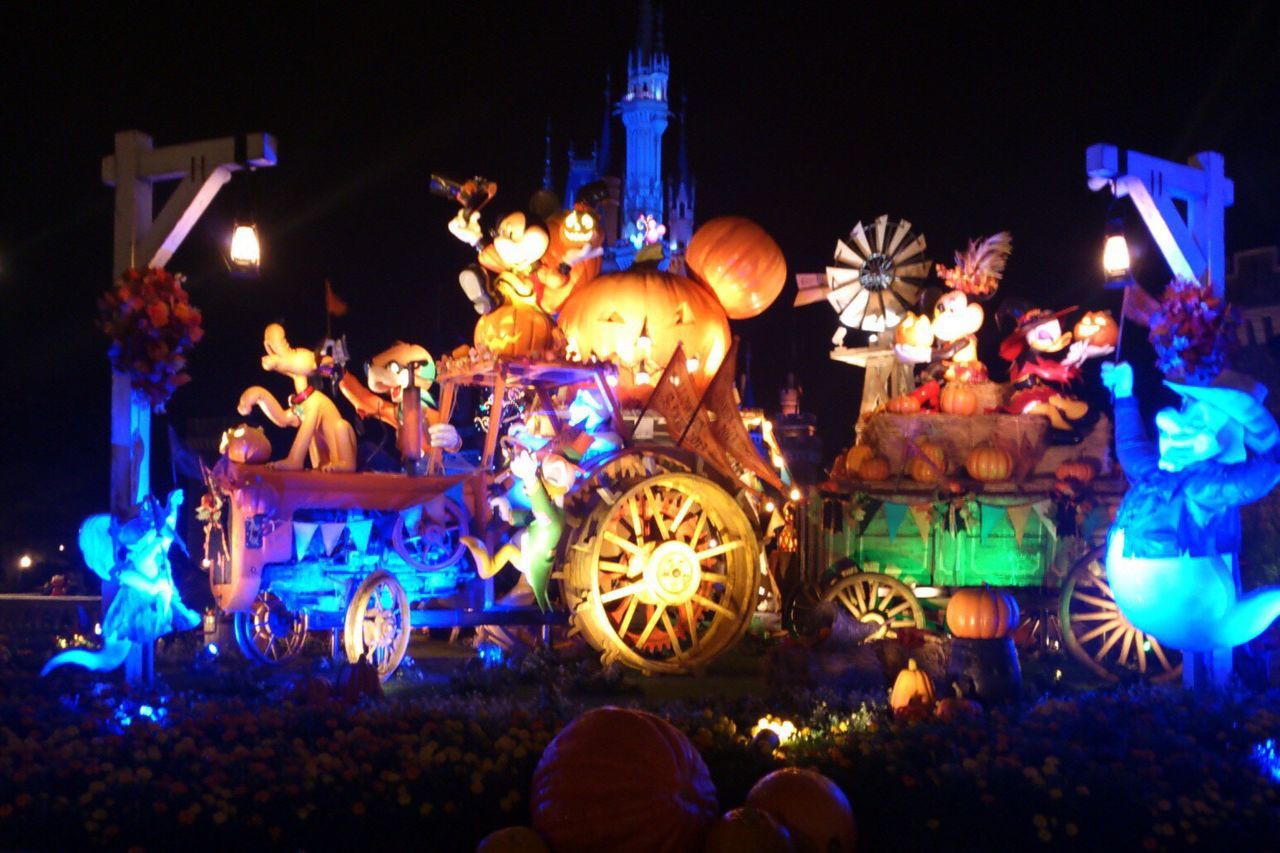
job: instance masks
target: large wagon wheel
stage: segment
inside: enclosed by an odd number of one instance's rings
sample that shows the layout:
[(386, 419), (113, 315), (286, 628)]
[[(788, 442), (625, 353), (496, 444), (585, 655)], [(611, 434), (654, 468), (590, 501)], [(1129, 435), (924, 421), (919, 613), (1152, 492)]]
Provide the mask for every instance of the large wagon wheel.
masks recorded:
[(287, 609), (281, 599), (271, 592), (264, 590), (259, 592), (247, 612), (234, 613), (234, 634), (238, 648), (248, 659), (258, 662), (275, 665), (284, 663), (300, 654), (305, 643), (308, 626), (308, 619), (306, 613), (295, 613)]
[(1156, 682), (1172, 680), (1181, 675), (1181, 652), (1164, 649), (1157, 639), (1132, 625), (1119, 609), (1106, 578), (1102, 561), (1105, 553), (1105, 544), (1093, 548), (1077, 561), (1068, 574), (1061, 591), (1059, 613), (1063, 638), (1070, 653), (1093, 672), (1109, 681), (1118, 681), (1123, 675), (1134, 675)]
[(461, 507), (451, 499), (441, 496), (421, 506), (402, 512), (397, 518), (392, 535), (393, 549), (412, 567), (419, 570), (440, 569), (457, 563), (467, 551), (460, 538), (468, 532), (467, 515)]
[(403, 659), (409, 643), (411, 627), (408, 598), (403, 587), (390, 572), (381, 569), (372, 573), (359, 585), (347, 609), (344, 626), (344, 648), (349, 662), (356, 663), (367, 651), (369, 661), (375, 665), (381, 680), (387, 680)]
[(840, 604), (856, 621), (878, 625), (875, 632), (866, 638), (870, 640), (896, 636), (897, 628), (923, 628), (925, 623), (924, 610), (916, 596), (905, 584), (887, 574), (855, 572), (842, 576), (823, 592), (822, 600)]
[(646, 672), (687, 673), (701, 668), (730, 647), (746, 632), (755, 609), (763, 568), (756, 536), (745, 512), (726, 491), (705, 478), (689, 473), (669, 473), (642, 479), (618, 495), (601, 501), (576, 531), (562, 581), (563, 598), (573, 613), (574, 625), (606, 661), (616, 660)]

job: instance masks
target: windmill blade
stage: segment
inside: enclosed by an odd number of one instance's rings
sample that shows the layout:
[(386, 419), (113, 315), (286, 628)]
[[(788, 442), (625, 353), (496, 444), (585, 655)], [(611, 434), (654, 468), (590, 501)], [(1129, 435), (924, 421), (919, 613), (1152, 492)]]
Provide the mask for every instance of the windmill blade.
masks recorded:
[(843, 240), (838, 240), (834, 258), (836, 262), (856, 269), (861, 269), (865, 262), (864, 257), (859, 255), (847, 244)]
[(865, 288), (855, 283), (831, 290), (827, 295), (827, 300), (833, 307), (837, 313), (844, 311), (857, 297), (859, 293), (866, 293)]
[(897, 266), (896, 265), (894, 271), (896, 276), (900, 278), (919, 278), (927, 276), (931, 266), (929, 262), (925, 261)]
[(895, 257), (899, 246), (910, 232), (912, 226), (910, 222), (906, 220), (901, 220), (898, 223), (895, 231), (891, 238), (887, 247), (884, 252), (891, 257)]
[(885, 254), (889, 254), (885, 249), (885, 238), (887, 230), (888, 218), (888, 214), (883, 214), (874, 220), (874, 227), (875, 245), (876, 251)]
[[(861, 324), (871, 293), (860, 287), (851, 300), (844, 302), (842, 307), (837, 307), (837, 312), (840, 320), (843, 324), (852, 328), (858, 328)], [(829, 298), (835, 306), (837, 293), (833, 292)]]
[(913, 260), (918, 256), (923, 254), (926, 249), (926, 242), (923, 235), (917, 235), (913, 240), (904, 246), (894, 255), (895, 261), (901, 263)]
[(888, 291), (892, 298), (898, 302), (904, 309), (908, 309), (915, 305), (921, 286), (905, 282), (898, 279), (890, 287)]
[(878, 290), (873, 295), (875, 300), (869, 300), (868, 307), (864, 313), (861, 325), (862, 330), (870, 332), (879, 332), (884, 330), (886, 326), (885, 317), (885, 303), (883, 291)]
[(861, 274), (860, 270), (846, 267), (828, 267), (826, 277), (828, 287), (833, 290), (853, 284), (859, 283)]
[(868, 241), (865, 231), (861, 222), (858, 222), (850, 232), (850, 237), (861, 252), (864, 258), (872, 254), (872, 250)]

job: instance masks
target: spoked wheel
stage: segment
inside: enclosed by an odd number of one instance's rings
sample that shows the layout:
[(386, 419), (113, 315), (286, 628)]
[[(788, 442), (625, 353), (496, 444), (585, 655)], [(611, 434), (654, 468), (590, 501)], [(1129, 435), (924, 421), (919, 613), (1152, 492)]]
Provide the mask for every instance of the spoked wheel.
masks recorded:
[(1178, 678), (1181, 673), (1181, 652), (1164, 649), (1156, 638), (1133, 626), (1119, 609), (1106, 579), (1103, 564), (1105, 546), (1100, 545), (1089, 551), (1071, 569), (1061, 590), (1059, 613), (1063, 638), (1071, 655), (1101, 677), (1115, 682), (1125, 675), (1135, 675), (1150, 681), (1161, 682)]
[(290, 612), (273, 592), (260, 591), (247, 612), (234, 613), (234, 633), (237, 644), (243, 654), (251, 660), (272, 665), (282, 664), (300, 654), (305, 643), (308, 623), (307, 614)]
[(392, 535), (392, 547), (411, 567), (421, 570), (439, 569), (456, 564), (463, 556), (466, 550), (460, 538), (467, 532), (467, 515), (456, 502), (442, 496), (423, 505), (404, 511), (398, 516)]
[(381, 680), (387, 680), (403, 659), (409, 643), (411, 627), (408, 599), (403, 587), (389, 571), (378, 570), (367, 577), (358, 587), (347, 610), (344, 627), (344, 648), (349, 662), (356, 663), (367, 651), (369, 661), (375, 665)]
[(603, 500), (576, 531), (562, 583), (564, 599), (574, 614), (574, 624), (605, 661), (616, 660), (646, 672), (685, 673), (701, 668), (735, 643), (749, 627), (763, 577), (756, 536), (744, 511), (727, 492), (705, 478), (689, 473), (667, 473), (641, 480), (611, 500)]
[(925, 621), (923, 608), (913, 592), (899, 580), (885, 574), (853, 572), (840, 578), (823, 593), (822, 600), (838, 603), (857, 621), (877, 625), (876, 631), (866, 639), (870, 640), (896, 636), (898, 628), (923, 628)]

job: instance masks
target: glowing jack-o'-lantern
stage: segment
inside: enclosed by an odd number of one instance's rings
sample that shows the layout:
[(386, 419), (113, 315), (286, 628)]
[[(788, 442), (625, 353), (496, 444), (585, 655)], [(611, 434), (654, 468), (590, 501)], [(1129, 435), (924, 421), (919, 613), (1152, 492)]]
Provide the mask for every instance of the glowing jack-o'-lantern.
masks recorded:
[(786, 281), (786, 262), (779, 247), (764, 229), (750, 220), (739, 216), (726, 216), (713, 219), (702, 225), (692, 237), (686, 251), (686, 263), (693, 277), (710, 286), (731, 319), (745, 319), (759, 315), (778, 297)]
[(623, 406), (644, 406), (657, 380), (680, 344), (696, 386), (702, 391), (727, 354), (730, 338), (728, 319), (718, 299), (708, 287), (690, 279), (637, 263), (626, 271), (602, 275), (575, 289), (562, 307), (558, 323), (572, 346), (584, 361), (593, 357), (619, 365), (618, 383), (615, 389)]
[[(548, 218), (549, 246), (542, 260), (542, 269), (538, 276), (542, 286), (537, 302), (546, 311), (554, 315), (559, 312), (565, 301), (575, 288), (599, 275), (602, 261), (601, 255), (595, 253), (603, 243), (603, 234), (594, 215), (590, 210), (577, 208), (569, 211), (561, 211)], [(584, 252), (593, 256), (579, 259)]]
[(271, 456), (271, 445), (262, 429), (245, 424), (241, 424), (223, 432), (218, 451), (226, 456), (230, 461), (239, 463), (262, 464), (268, 462)]
[(926, 315), (919, 315), (908, 312), (900, 322), (895, 331), (895, 343), (907, 346), (928, 348), (934, 344), (934, 333), (931, 319)]
[(545, 355), (550, 357), (562, 353), (564, 346), (564, 338), (552, 317), (535, 305), (520, 303), (511, 303), (503, 305), (480, 317), (476, 324), (474, 332), (474, 344), (477, 349), (490, 351), (496, 356), (510, 358)]
[(1085, 342), (1092, 347), (1114, 347), (1118, 341), (1119, 331), (1116, 321), (1109, 311), (1085, 312), (1074, 328), (1074, 337)]

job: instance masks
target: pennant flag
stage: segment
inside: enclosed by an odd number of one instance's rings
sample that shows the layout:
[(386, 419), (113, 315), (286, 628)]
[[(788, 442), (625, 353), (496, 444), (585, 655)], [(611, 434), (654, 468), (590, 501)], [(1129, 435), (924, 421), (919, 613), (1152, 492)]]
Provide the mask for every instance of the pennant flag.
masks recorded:
[(358, 519), (349, 521), (346, 526), (350, 532), (351, 541), (357, 551), (364, 553), (367, 548), (373, 526), (373, 519)]
[(1094, 534), (1098, 528), (1106, 523), (1106, 513), (1102, 506), (1095, 506), (1084, 518), (1081, 523), (1081, 530), (1082, 536), (1086, 542), (1092, 541)]
[(1022, 545), (1026, 527), (1028, 521), (1032, 511), (1032, 505), (1020, 505), (1016, 506), (1008, 506), (1006, 510), (1010, 523), (1014, 531), (1015, 539), (1019, 548)]
[(729, 351), (703, 395), (702, 406), (709, 416), (714, 436), (728, 456), (778, 491), (786, 490), (776, 470), (761, 457), (743, 421), (739, 408), (734, 382), (739, 339), (735, 337)]
[(666, 418), (668, 431), (677, 444), (694, 452), (728, 476), (736, 478), (732, 465), (716, 441), (705, 412), (699, 408), (698, 394), (687, 368), (687, 360), (679, 344), (650, 397), (647, 407)]
[(927, 545), (931, 527), (933, 508), (931, 503), (921, 503), (909, 506), (910, 512), (923, 542)]
[(337, 546), (342, 533), (346, 526), (344, 522), (332, 522), (328, 523), (321, 523), (320, 529), (325, 555), (332, 555)]
[(878, 499), (867, 497), (862, 504), (863, 517), (859, 523), (859, 535), (865, 535), (870, 524), (884, 502)]
[(1126, 287), (1124, 291), (1121, 313), (1122, 317), (1144, 327), (1149, 327), (1151, 316), (1160, 309), (1160, 301), (1139, 285), (1135, 284)]
[(886, 501), (884, 504), (884, 512), (888, 528), (889, 537), (891, 542), (894, 540), (906, 516), (908, 509), (907, 505)]
[(300, 560), (304, 558), (309, 548), (313, 538), (319, 526), (317, 523), (301, 522), (293, 522), (295, 551), (296, 559)]
[(348, 305), (334, 293), (330, 280), (326, 279), (324, 283), (325, 287), (325, 292), (326, 310), (328, 315), (337, 317), (344, 316), (348, 311)]
[(980, 504), (980, 539), (981, 543), (985, 544), (991, 531), (996, 527), (1004, 513), (1000, 507), (993, 506), (986, 504)]
[(1054, 502), (1050, 499), (1046, 499), (1030, 505), (1035, 514), (1048, 535), (1055, 540), (1059, 537), (1056, 524), (1052, 516)]

